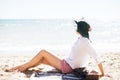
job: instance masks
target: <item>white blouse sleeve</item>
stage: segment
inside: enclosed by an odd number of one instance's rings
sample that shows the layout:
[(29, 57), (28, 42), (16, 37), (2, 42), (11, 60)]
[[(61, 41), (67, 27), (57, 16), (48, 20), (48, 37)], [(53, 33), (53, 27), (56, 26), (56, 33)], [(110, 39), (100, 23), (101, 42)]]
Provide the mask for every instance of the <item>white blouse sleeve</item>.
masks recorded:
[(97, 64), (101, 63), (101, 58), (99, 54), (97, 53), (96, 52), (92, 45), (88, 42), (87, 48), (88, 52), (92, 58), (93, 57), (95, 59), (96, 63)]

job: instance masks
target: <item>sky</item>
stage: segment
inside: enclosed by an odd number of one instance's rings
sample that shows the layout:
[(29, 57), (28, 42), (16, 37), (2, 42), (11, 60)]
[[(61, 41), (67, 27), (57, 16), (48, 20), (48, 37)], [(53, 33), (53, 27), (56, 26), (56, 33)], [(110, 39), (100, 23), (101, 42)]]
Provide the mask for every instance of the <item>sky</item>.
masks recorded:
[(56, 18), (69, 19), (85, 17), (90, 18), (120, 18), (120, 0), (0, 0), (0, 19), (38, 19), (45, 18), (43, 19)]

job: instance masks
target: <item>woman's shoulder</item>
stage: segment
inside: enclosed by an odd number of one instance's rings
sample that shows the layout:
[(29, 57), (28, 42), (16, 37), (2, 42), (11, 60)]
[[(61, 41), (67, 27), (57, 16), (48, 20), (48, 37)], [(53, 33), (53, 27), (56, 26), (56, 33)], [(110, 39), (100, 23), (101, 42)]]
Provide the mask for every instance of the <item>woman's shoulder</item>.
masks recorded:
[(86, 38), (82, 37), (78, 38), (78, 40), (76, 42), (76, 44), (82, 46), (88, 44), (88, 40)]
[(83, 43), (89, 43), (90, 42), (88, 38), (82, 37), (78, 39), (80, 40), (79, 41)]

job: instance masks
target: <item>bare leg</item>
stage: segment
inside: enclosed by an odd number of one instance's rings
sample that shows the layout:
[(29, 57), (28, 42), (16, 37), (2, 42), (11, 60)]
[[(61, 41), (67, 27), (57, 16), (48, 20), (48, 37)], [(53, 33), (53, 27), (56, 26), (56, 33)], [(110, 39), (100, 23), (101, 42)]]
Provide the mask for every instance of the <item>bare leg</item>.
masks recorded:
[(15, 71), (16, 70), (20, 71), (24, 71), (32, 67), (34, 67), (40, 64), (46, 64), (50, 66), (54, 67), (59, 70), (61, 71), (61, 60), (55, 56), (48, 52), (44, 50), (42, 50), (34, 57), (33, 58), (33, 59), (27, 63), (13, 68), (9, 70), (11, 71)]

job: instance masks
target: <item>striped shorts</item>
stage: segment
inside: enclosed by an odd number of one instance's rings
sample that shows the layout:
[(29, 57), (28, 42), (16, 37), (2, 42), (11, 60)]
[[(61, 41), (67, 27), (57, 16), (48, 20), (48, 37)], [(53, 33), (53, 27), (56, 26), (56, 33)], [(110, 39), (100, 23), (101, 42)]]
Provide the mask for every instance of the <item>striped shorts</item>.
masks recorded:
[(68, 73), (72, 72), (72, 69), (70, 65), (63, 59), (62, 61), (61, 59), (61, 63), (62, 69), (61, 68), (62, 72), (63, 73)]

